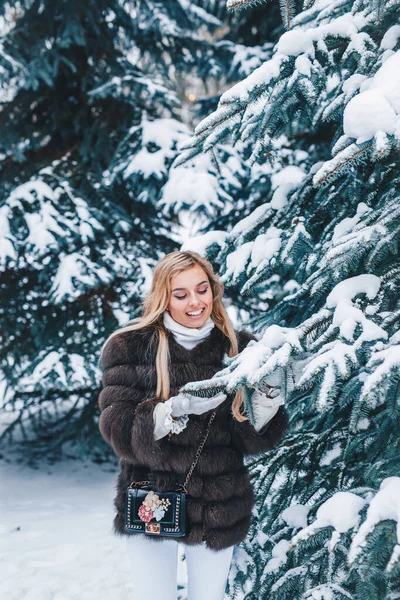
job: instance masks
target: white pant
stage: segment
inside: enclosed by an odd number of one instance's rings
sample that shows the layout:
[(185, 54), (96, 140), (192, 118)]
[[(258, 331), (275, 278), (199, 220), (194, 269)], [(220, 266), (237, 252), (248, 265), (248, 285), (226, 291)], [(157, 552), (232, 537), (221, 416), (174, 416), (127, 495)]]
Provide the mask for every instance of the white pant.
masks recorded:
[[(127, 554), (130, 562), (130, 578), (135, 586), (134, 596), (128, 600), (177, 600), (177, 577), (178, 541), (166, 539), (162, 541), (154, 541), (141, 534), (133, 534), (126, 537)], [(184, 545), (188, 577), (188, 600), (223, 600), (228, 575), (234, 546), (218, 551), (211, 550), (203, 544), (199, 545)]]

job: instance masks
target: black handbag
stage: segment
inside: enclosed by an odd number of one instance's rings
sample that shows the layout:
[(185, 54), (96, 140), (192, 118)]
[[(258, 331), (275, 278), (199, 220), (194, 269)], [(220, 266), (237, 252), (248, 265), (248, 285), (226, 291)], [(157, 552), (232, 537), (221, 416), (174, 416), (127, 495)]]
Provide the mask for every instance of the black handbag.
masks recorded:
[(132, 481), (126, 491), (124, 513), (124, 528), (127, 533), (143, 533), (147, 535), (154, 535), (168, 537), (181, 537), (187, 534), (186, 502), (187, 484), (197, 463), (209, 433), (211, 424), (215, 417), (216, 411), (214, 410), (210, 417), (205, 435), (198, 449), (194, 460), (183, 484), (179, 484), (176, 491), (158, 492), (152, 489), (150, 481)]

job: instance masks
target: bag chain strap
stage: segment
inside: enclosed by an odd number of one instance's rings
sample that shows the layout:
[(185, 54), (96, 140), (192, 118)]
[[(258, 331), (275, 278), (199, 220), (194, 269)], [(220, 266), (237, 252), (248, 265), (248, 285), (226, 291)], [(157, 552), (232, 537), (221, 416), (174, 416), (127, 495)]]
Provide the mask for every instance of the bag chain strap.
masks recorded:
[(183, 484), (182, 483), (182, 488), (186, 494), (187, 492), (186, 486), (193, 471), (196, 466), (208, 436), (213, 419), (214, 420), (216, 413), (215, 409), (210, 417), (207, 427), (206, 433), (204, 438), (198, 449), (194, 460), (189, 471)]
[[(184, 492), (187, 493), (187, 489), (186, 486), (192, 474), (194, 469), (196, 466), (204, 446), (208, 437), (211, 425), (216, 415), (216, 411), (214, 410), (210, 417), (205, 435), (198, 449), (197, 450), (195, 458), (191, 466), (184, 482), (185, 483), (178, 485), (178, 490), (180, 486)], [(141, 485), (151, 485), (151, 481), (142, 481), (138, 482), (134, 480), (128, 487), (134, 487), (134, 483), (136, 486)]]

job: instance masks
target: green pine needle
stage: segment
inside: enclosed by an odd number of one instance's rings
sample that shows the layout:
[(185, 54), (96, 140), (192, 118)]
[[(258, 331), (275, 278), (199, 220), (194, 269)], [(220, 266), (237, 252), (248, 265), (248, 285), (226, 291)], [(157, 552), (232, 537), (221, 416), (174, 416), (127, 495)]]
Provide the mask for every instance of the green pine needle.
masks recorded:
[(286, 29), (289, 30), (291, 26), (292, 19), (294, 18), (295, 12), (295, 0), (280, 0), (280, 9), (283, 22)]

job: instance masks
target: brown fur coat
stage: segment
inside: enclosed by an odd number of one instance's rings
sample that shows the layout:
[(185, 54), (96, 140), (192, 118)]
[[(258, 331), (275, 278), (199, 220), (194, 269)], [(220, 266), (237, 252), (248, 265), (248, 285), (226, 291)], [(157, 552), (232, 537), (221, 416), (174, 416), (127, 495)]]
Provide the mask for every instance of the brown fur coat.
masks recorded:
[[(196, 450), (204, 436), (210, 412), (202, 415), (190, 415), (187, 427), (180, 433), (154, 441), (153, 409), (160, 400), (154, 397), (156, 388), (155, 356), (157, 349), (157, 333), (152, 327), (137, 331), (126, 332), (112, 338), (106, 346), (102, 354), (103, 386), (99, 398), (100, 417), (99, 426), (102, 436), (120, 459), (117, 492), (114, 502), (117, 514), (114, 519), (114, 534), (134, 535), (124, 531), (123, 519), (125, 492), (131, 481), (148, 479), (148, 468), (155, 490), (162, 492), (176, 489), (177, 482), (182, 483), (194, 459)], [(248, 421), (240, 423), (231, 414), (232, 394), (216, 410), (216, 416), (211, 426), (210, 433), (187, 487), (188, 535), (176, 539), (187, 544), (200, 544), (204, 540), (209, 548), (219, 550), (237, 544), (245, 538), (249, 529), (254, 498), (247, 469), (243, 463), (243, 455), (258, 454), (275, 447), (281, 440), (287, 425), (286, 411), (281, 407), (271, 421), (258, 434)], [(171, 361), (170, 371), (171, 385), (170, 396), (176, 395), (179, 388), (188, 382), (209, 379), (222, 368), (222, 359), (230, 344), (228, 338), (215, 326), (208, 337), (191, 350), (185, 349), (168, 331), (168, 338)], [(254, 336), (245, 331), (237, 333), (240, 352)], [(158, 541), (164, 538), (147, 536)]]

